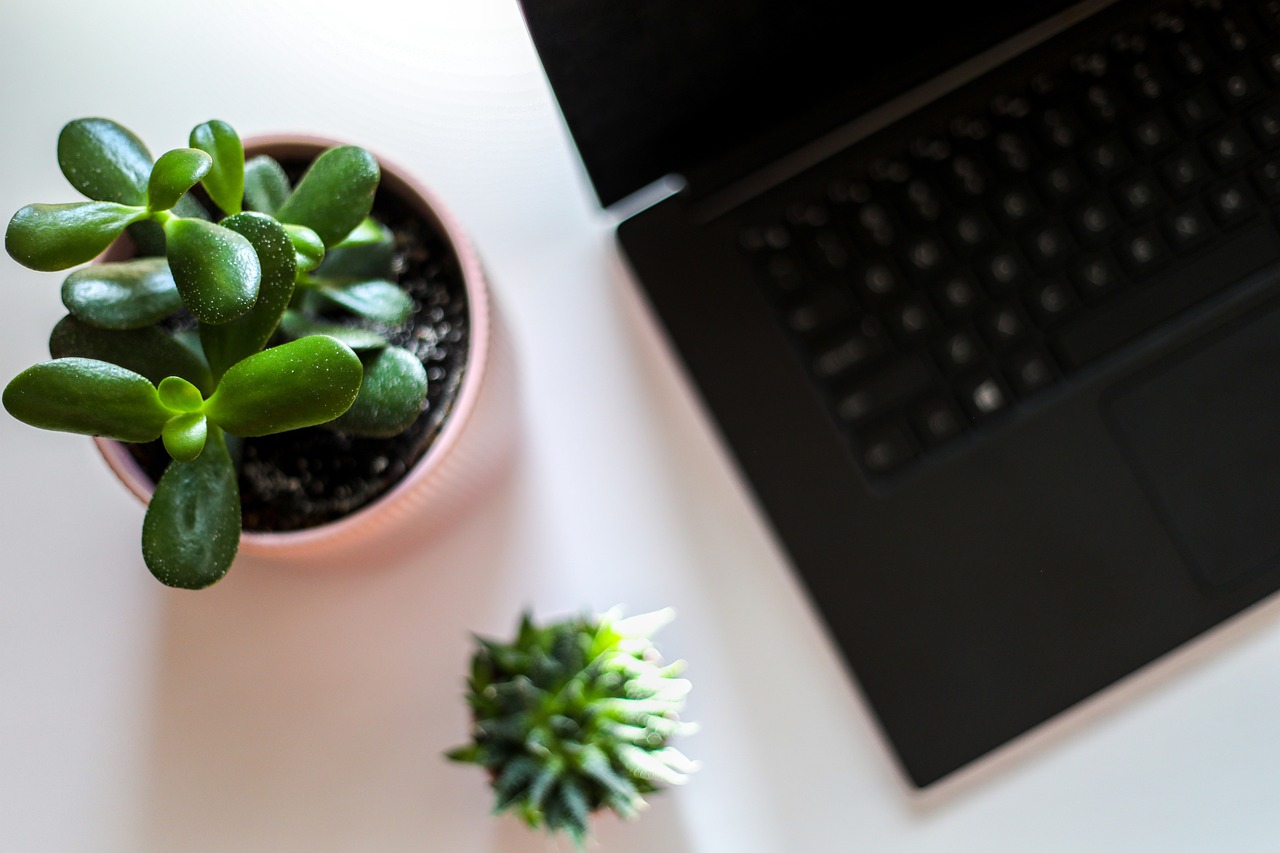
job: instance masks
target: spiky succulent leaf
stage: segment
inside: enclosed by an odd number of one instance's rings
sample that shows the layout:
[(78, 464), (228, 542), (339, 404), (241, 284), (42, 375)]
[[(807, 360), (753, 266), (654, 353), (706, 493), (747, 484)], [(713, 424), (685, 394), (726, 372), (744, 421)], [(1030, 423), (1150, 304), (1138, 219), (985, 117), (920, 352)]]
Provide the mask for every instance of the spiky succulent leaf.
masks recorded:
[(612, 612), (599, 617), (575, 617), (539, 628), (526, 613), (511, 644), (480, 638), (471, 665), (467, 699), (473, 713), (472, 743), (448, 753), (450, 760), (481, 765), (489, 772), (495, 795), (495, 811), (513, 811), (532, 827), (565, 832), (579, 845), (587, 838), (589, 813), (606, 807), (631, 818), (644, 805), (642, 794), (683, 782), (696, 766), (668, 744), (670, 738), (691, 728), (679, 720), (688, 683), (676, 678), (680, 667), (663, 667), (649, 636), (670, 618), (669, 610), (645, 616), (622, 621)]

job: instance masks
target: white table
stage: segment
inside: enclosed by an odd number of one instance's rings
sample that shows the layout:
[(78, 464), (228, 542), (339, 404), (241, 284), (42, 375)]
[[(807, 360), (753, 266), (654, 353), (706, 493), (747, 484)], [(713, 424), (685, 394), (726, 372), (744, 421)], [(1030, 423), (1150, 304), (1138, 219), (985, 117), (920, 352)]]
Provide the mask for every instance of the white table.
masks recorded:
[[(680, 618), (659, 637), (669, 656), (686, 657), (695, 687), (688, 711), (704, 728), (683, 745), (705, 765), (688, 787), (652, 798), (652, 810), (635, 824), (600, 821), (597, 850), (683, 853), (1277, 850), (1280, 835), (1280, 607), (1267, 604), (923, 797), (907, 790), (867, 712), (640, 302), (570, 145), (513, 0), (330, 3), (61, 2), (0, 3), (0, 214), (32, 201), (72, 201), (53, 156), (57, 130), (70, 118), (105, 114), (133, 128), (157, 151), (184, 144), (189, 127), (212, 116), (229, 120), (244, 134), (300, 129), (350, 139), (400, 162), (437, 189), (475, 236), (513, 330), (521, 370), (525, 439), (519, 468), (464, 522), (400, 563), (318, 574), (241, 560), (222, 584), (198, 595), (163, 589), (144, 569), (137, 546), (142, 511), (82, 440), (0, 419), (5, 551), (0, 599), (0, 851), (562, 851), (510, 819), (492, 820), (483, 773), (440, 758), (468, 729), (461, 694), (471, 632), (506, 634), (526, 604), (543, 616), (624, 604), (631, 613), (673, 604)], [(46, 332), (61, 313), (57, 276), (30, 272), (4, 258), (0, 380), (45, 357)]]

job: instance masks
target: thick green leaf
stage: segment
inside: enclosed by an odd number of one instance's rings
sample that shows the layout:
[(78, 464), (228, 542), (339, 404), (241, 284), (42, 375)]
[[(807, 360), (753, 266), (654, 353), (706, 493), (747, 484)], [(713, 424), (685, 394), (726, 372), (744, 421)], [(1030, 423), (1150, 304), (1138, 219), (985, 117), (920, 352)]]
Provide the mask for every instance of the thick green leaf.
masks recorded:
[(72, 272), (62, 286), (62, 302), (74, 316), (84, 322), (100, 328), (117, 330), (139, 328), (153, 324), (175, 312), (183, 305), (165, 258), (148, 257), (123, 262), (92, 265)]
[(245, 212), (224, 219), (222, 225), (246, 239), (257, 255), (261, 268), (261, 281), (256, 301), (251, 309), (236, 320), (217, 326), (202, 325), (200, 331), (203, 348), (215, 376), (219, 377), (233, 364), (261, 350), (269, 341), (293, 295), (296, 273), (294, 247), (283, 225), (264, 214)]
[(212, 165), (212, 158), (203, 151), (193, 148), (181, 148), (166, 152), (155, 163), (148, 184), (148, 208), (152, 211), (164, 211), (174, 207), (185, 194), (210, 172)]
[(204, 186), (211, 200), (228, 215), (239, 214), (245, 187), (245, 166), (243, 146), (237, 132), (227, 123), (220, 120), (212, 120), (199, 125), (191, 131), (189, 145), (207, 153), (212, 159), (212, 169), (204, 179)]
[(278, 210), (276, 216), (283, 222), (308, 226), (320, 236), (326, 247), (334, 246), (355, 229), (370, 212), (380, 176), (378, 164), (369, 152), (354, 146), (340, 146), (324, 152), (312, 164), (288, 199)]
[(307, 272), (316, 268), (321, 262), (325, 255), (325, 248), (323, 243), (315, 232), (305, 226), (286, 224), (285, 228), (294, 244), (298, 272)]
[(68, 315), (56, 324), (50, 338), (50, 353), (55, 358), (81, 357), (110, 362), (142, 375), (156, 385), (169, 376), (182, 376), (206, 393), (211, 393), (213, 384), (209, 369), (203, 358), (172, 335), (157, 326), (152, 326), (131, 330), (106, 330), (92, 327)]
[(161, 404), (174, 413), (198, 413), (203, 406), (204, 400), (203, 396), (197, 387), (182, 377), (173, 375), (165, 377), (158, 385), (157, 390)]
[(90, 199), (140, 206), (146, 203), (146, 189), (152, 165), (151, 155), (144, 144), (132, 132), (112, 120), (100, 118), (86, 118), (70, 122), (60, 132), (57, 147), (59, 164), (63, 173), (75, 188)]
[(240, 537), (241, 513), (236, 475), (222, 435), (216, 428), (211, 428), (203, 450), (193, 461), (173, 461), (161, 478), (150, 501), (142, 530), (142, 549), (145, 562), (155, 577), (167, 586), (201, 590), (223, 577), (233, 561), (237, 551)]
[(245, 314), (253, 305), (257, 297), (262, 272), (258, 257), (250, 241), (234, 230), (201, 220), (172, 218), (165, 225), (168, 258), (175, 282), (185, 305), (202, 323), (217, 324), (229, 322)]
[(199, 456), (206, 444), (208, 425), (207, 418), (201, 413), (184, 413), (171, 418), (163, 428), (161, 437), (166, 450), (173, 459), (179, 461), (190, 461)]
[(340, 341), (356, 351), (379, 349), (387, 345), (386, 339), (375, 332), (366, 329), (313, 319), (297, 311), (287, 310), (281, 321), (280, 328), (289, 338), (295, 339), (318, 334), (327, 335)]
[(413, 301), (405, 291), (389, 281), (374, 280), (341, 284), (318, 280), (315, 292), (336, 304), (357, 315), (373, 321), (395, 326), (407, 321), (413, 309)]
[(318, 278), (360, 280), (389, 278), (392, 274), (395, 249), (395, 239), (390, 229), (370, 218), (366, 218), (361, 225), (340, 243), (331, 249), (314, 274)]
[(5, 237), (6, 250), (18, 262), (29, 268), (41, 271), (62, 270), (93, 259), (110, 245), (129, 224), (146, 216), (145, 209), (108, 202), (96, 201), (56, 205), (36, 204), (25, 206), (15, 214), (8, 226)]
[(9, 383), (3, 394), (3, 405), (17, 419), (39, 428), (106, 437), (122, 441), (137, 442), (153, 440), (159, 436), (169, 413), (160, 402), (155, 386), (143, 376), (113, 364), (86, 358), (66, 358), (38, 364), (22, 372)]
[(427, 391), (427, 374), (421, 362), (410, 352), (400, 347), (390, 346), (363, 355), (364, 377), (356, 400), (344, 414), (327, 425), (333, 428), (356, 435), (375, 437), (389, 437), (400, 433), (414, 422), (421, 412)]
[(291, 190), (290, 182), (282, 166), (274, 159), (265, 155), (260, 155), (249, 160), (245, 166), (245, 177), (244, 204), (247, 209), (274, 215), (287, 199)]
[(245, 437), (264, 435), (325, 423), (347, 410), (360, 390), (362, 363), (352, 350), (334, 339), (324, 336), (312, 336), (262, 351), (239, 362), (228, 370), (205, 406), (205, 412), (212, 421), (230, 433)]

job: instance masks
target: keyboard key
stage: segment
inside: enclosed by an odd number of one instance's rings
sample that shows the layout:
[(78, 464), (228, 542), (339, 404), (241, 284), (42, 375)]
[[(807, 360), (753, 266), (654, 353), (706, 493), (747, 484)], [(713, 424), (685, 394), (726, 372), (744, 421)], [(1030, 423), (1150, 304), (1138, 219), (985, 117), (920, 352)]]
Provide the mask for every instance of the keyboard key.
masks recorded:
[(971, 278), (963, 274), (955, 274), (948, 277), (933, 288), (934, 302), (945, 315), (953, 317), (962, 316), (972, 309), (980, 299), (980, 294), (977, 286)]
[(1252, 217), (1257, 212), (1257, 207), (1243, 181), (1237, 179), (1220, 185), (1210, 192), (1207, 199), (1207, 205), (1212, 216), (1222, 227), (1232, 227)]
[(929, 279), (943, 267), (946, 255), (941, 244), (930, 236), (919, 236), (908, 240), (899, 258), (901, 267), (910, 278), (918, 282)]
[(918, 341), (932, 333), (938, 327), (938, 320), (929, 304), (921, 296), (913, 298), (890, 309), (886, 315), (886, 322), (892, 334), (902, 343), (909, 344)]
[(1280, 158), (1273, 158), (1255, 169), (1253, 173), (1254, 182), (1265, 199), (1273, 203), (1280, 199)]
[(1019, 341), (1030, 332), (1030, 325), (1024, 312), (1016, 303), (1009, 302), (994, 306), (982, 315), (979, 325), (985, 339), (992, 349), (1003, 349)]
[(760, 276), (770, 291), (779, 295), (787, 295), (795, 293), (803, 288), (808, 281), (801, 267), (793, 257), (782, 254), (776, 254), (769, 257), (761, 268)]
[(995, 293), (1006, 292), (1014, 289), (1022, 283), (1026, 276), (1026, 267), (1019, 254), (1011, 245), (999, 249), (988, 255), (978, 266), (978, 272), (990, 292)]
[(852, 316), (853, 307), (847, 295), (834, 287), (824, 286), (817, 290), (789, 312), (787, 316), (787, 325), (793, 333), (806, 337), (829, 330), (849, 320)]
[(1181, 126), (1190, 133), (1197, 134), (1221, 119), (1223, 115), (1222, 109), (1211, 93), (1207, 85), (1199, 85), (1175, 99), (1173, 105), (1173, 112)]
[(855, 276), (855, 287), (868, 301), (875, 303), (896, 296), (905, 290), (905, 284), (897, 270), (887, 261), (874, 261), (861, 267)]
[(944, 336), (935, 349), (939, 363), (946, 374), (961, 372), (978, 364), (985, 350), (969, 330), (956, 330)]
[(1027, 303), (1032, 313), (1041, 327), (1049, 327), (1063, 321), (1072, 315), (1079, 306), (1079, 299), (1072, 288), (1064, 281), (1053, 279), (1034, 285), (1027, 295)]
[(1248, 65), (1242, 65), (1218, 83), (1218, 94), (1230, 110), (1239, 110), (1262, 98), (1266, 91), (1265, 86), (1257, 71)]
[(1052, 206), (1058, 206), (1079, 197), (1087, 188), (1085, 178), (1077, 166), (1070, 162), (1063, 162), (1055, 165), (1039, 175), (1036, 182), (1045, 201)]
[(922, 353), (911, 356), (903, 357), (880, 368), (851, 387), (839, 399), (836, 405), (836, 412), (842, 420), (852, 425), (864, 422), (870, 418), (902, 405), (923, 394), (933, 386), (935, 374), (926, 357)]
[(1273, 104), (1254, 113), (1249, 120), (1250, 128), (1257, 143), (1264, 149), (1273, 149), (1280, 146), (1280, 105)]
[(961, 212), (949, 219), (944, 226), (944, 233), (956, 252), (963, 257), (978, 248), (988, 243), (993, 237), (991, 225), (985, 215), (976, 211), (971, 210)]
[(1080, 320), (1064, 328), (1053, 340), (1054, 349), (1068, 368), (1075, 369), (1097, 360), (1154, 327), (1176, 316), (1192, 306), (1229, 287), (1250, 274), (1280, 260), (1280, 241), (1275, 230), (1263, 220), (1256, 220), (1252, 224), (1217, 243), (1208, 251), (1170, 269), (1146, 287), (1110, 304), (1109, 310)]
[(1130, 222), (1140, 222), (1152, 216), (1162, 208), (1165, 202), (1163, 191), (1155, 179), (1149, 173), (1141, 173), (1121, 184), (1114, 193), (1118, 209)]
[(1208, 181), (1210, 174), (1208, 166), (1194, 148), (1188, 147), (1177, 153), (1171, 155), (1159, 165), (1158, 170), (1163, 183), (1170, 193), (1176, 197), (1184, 197), (1197, 191)]
[(864, 323), (862, 328), (848, 334), (837, 343), (824, 348), (814, 359), (812, 365), (815, 374), (825, 380), (836, 380), (846, 376), (871, 363), (884, 352), (883, 340), (870, 323)]
[(917, 453), (914, 441), (906, 424), (899, 421), (895, 421), (863, 432), (859, 437), (858, 442), (862, 449), (861, 457), (866, 469), (875, 474), (886, 474), (899, 468), (916, 457)]
[(1199, 247), (1211, 237), (1212, 227), (1208, 215), (1198, 203), (1193, 203), (1183, 207), (1166, 217), (1162, 223), (1164, 233), (1170, 244), (1177, 253), (1184, 254)]
[(1035, 268), (1041, 271), (1052, 268), (1063, 262), (1074, 248), (1073, 242), (1063, 227), (1055, 223), (1033, 229), (1026, 237), (1023, 242), (1025, 254)]
[(996, 191), (992, 200), (992, 211), (996, 220), (1007, 233), (1013, 234), (1023, 227), (1041, 218), (1044, 210), (1028, 185), (1016, 185)]
[(1116, 251), (1121, 263), (1132, 278), (1139, 279), (1146, 277), (1167, 263), (1172, 258), (1164, 241), (1154, 228), (1148, 227), (1122, 240), (1117, 246)]
[(888, 209), (879, 203), (870, 202), (857, 207), (854, 217), (854, 235), (866, 244), (875, 247), (887, 247), (892, 245), (897, 235), (896, 225)]
[(1008, 387), (1000, 377), (992, 371), (985, 371), (963, 381), (959, 386), (958, 395), (966, 412), (973, 421), (981, 421), (999, 414), (1008, 409), (1012, 399)]
[(1233, 124), (1210, 135), (1204, 145), (1206, 155), (1211, 164), (1217, 168), (1219, 172), (1226, 174), (1233, 172), (1256, 153), (1256, 149), (1243, 128), (1238, 124)]
[(1050, 357), (1037, 346), (1018, 351), (1005, 362), (1005, 372), (1017, 394), (1023, 398), (1054, 383), (1058, 375)]
[(961, 434), (968, 426), (968, 419), (950, 400), (942, 396), (936, 396), (919, 405), (913, 412), (911, 419), (917, 433), (926, 447), (933, 447), (943, 443)]
[(839, 274), (849, 269), (853, 262), (854, 249), (841, 234), (831, 229), (824, 229), (815, 233), (809, 243), (810, 254), (814, 268), (824, 274)]
[(1119, 217), (1112, 205), (1103, 198), (1095, 198), (1075, 209), (1068, 216), (1068, 221), (1080, 241), (1087, 245), (1094, 245), (1107, 240), (1113, 235), (1119, 224)]
[(1129, 130), (1129, 139), (1137, 156), (1144, 157), (1151, 157), (1166, 151), (1178, 141), (1177, 133), (1167, 118), (1162, 114), (1154, 114), (1141, 119)]
[(1096, 255), (1082, 260), (1075, 265), (1070, 274), (1073, 282), (1081, 294), (1087, 299), (1101, 297), (1120, 287), (1127, 281), (1116, 263), (1108, 255)]
[(1133, 157), (1128, 148), (1117, 136), (1113, 138), (1086, 145), (1082, 153), (1082, 160), (1087, 170), (1096, 178), (1104, 182), (1108, 182), (1117, 178), (1126, 173), (1134, 164)]

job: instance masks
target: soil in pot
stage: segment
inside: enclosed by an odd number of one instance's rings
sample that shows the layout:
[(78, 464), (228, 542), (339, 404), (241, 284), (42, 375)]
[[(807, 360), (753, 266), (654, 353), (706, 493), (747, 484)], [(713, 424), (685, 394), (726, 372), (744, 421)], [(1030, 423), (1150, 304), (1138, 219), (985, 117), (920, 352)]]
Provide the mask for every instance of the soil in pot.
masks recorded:
[[(350, 514), (373, 502), (396, 485), (428, 451), (440, 433), (457, 398), (467, 364), (470, 332), (466, 291), (460, 265), (450, 242), (403, 200), (380, 187), (375, 200), (372, 216), (392, 230), (396, 241), (394, 280), (412, 297), (415, 306), (409, 323), (396, 330), (363, 321), (359, 324), (382, 333), (391, 343), (404, 347), (419, 358), (427, 372), (428, 390), (421, 416), (407, 430), (391, 438), (355, 437), (322, 426), (241, 441), (240, 487), (244, 531), (283, 532), (312, 528)], [(170, 460), (160, 441), (126, 446), (150, 479), (157, 481)], [(307, 163), (283, 163), (296, 183)], [(335, 315), (345, 323), (356, 323), (356, 317)], [(191, 318), (177, 318), (176, 324), (192, 324)]]

